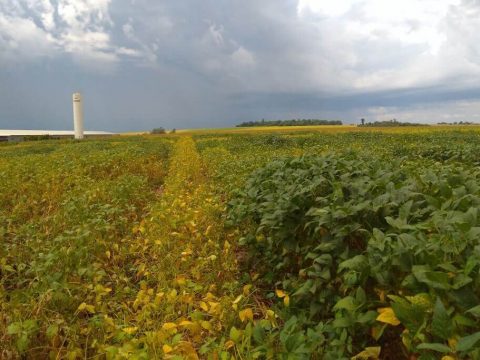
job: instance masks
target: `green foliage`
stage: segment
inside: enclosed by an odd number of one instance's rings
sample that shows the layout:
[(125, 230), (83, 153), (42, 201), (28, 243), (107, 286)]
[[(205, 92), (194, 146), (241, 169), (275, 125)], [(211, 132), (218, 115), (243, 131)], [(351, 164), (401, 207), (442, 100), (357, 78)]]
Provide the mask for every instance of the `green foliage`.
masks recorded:
[[(230, 218), (234, 224), (244, 224), (246, 233), (241, 242), (250, 252), (248, 268), (258, 270), (263, 276), (264, 286), (284, 289), (291, 297), (289, 314), (303, 317), (301, 329), (310, 329), (319, 322), (327, 324), (322, 335), (330, 340), (321, 346), (326, 358), (352, 356), (376, 342), (379, 346), (392, 346), (390, 332), (402, 329), (393, 342), (407, 353), (422, 353), (426, 356), (432, 352), (453, 353), (475, 357), (480, 348), (474, 331), (480, 327), (480, 321), (464, 318), (465, 310), (474, 313), (480, 299), (479, 282), (480, 248), (478, 241), (480, 218), (477, 210), (480, 204), (480, 173), (476, 167), (443, 164), (439, 166), (425, 164), (421, 167), (410, 161), (387, 161), (376, 156), (365, 160), (357, 154), (347, 152), (343, 156), (337, 153), (276, 160), (254, 173), (230, 203)], [(381, 308), (393, 309), (394, 318), (379, 317)], [(455, 339), (459, 339), (459, 348), (454, 346)]]
[(156, 128), (152, 129), (150, 133), (153, 134), (166, 134), (166, 130), (162, 127), (158, 127), (160, 128)]
[(406, 122), (402, 122), (395, 120), (397, 119), (393, 119), (389, 121), (378, 121), (365, 123), (363, 120), (362, 123), (358, 126), (365, 127), (402, 127), (423, 126), (427, 126), (429, 125), (423, 124)]
[(254, 121), (244, 122), (236, 126), (239, 127), (255, 127), (276, 126), (307, 126), (330, 125), (342, 125), (342, 121), (338, 120), (329, 120), (307, 119), (294, 119), (292, 120), (270, 120)]
[(225, 131), (200, 132), (192, 137), (182, 132), (174, 136), (118, 137), (110, 140), (77, 142), (64, 140), (0, 145), (0, 358), (135, 358), (354, 359), (399, 358), (437, 359), (480, 359), (479, 320), (480, 227), (479, 222), (480, 137), (478, 131), (440, 131), (430, 128), (369, 130), (340, 127), (306, 131), (286, 128), (273, 132), (264, 128), (236, 133)]

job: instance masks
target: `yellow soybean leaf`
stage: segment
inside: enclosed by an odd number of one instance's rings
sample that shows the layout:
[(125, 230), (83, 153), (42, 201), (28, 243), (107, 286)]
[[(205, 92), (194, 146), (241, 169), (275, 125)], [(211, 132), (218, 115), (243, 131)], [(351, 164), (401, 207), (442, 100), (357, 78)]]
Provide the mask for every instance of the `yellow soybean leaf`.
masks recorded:
[(201, 321), (201, 324), (202, 328), (206, 329), (207, 330), (212, 330), (212, 326), (210, 322), (206, 321)]
[(386, 323), (391, 325), (396, 326), (400, 324), (400, 322), (396, 316), (392, 308), (381, 308), (376, 310), (380, 313), (376, 320), (380, 322)]
[(164, 353), (167, 354), (173, 351), (173, 348), (170, 346), (166, 344), (162, 347)]
[(213, 226), (209, 225), (206, 230), (204, 234), (206, 236), (208, 236), (212, 227)]
[(182, 358), (186, 360), (199, 360), (198, 354), (197, 353), (194, 347), (191, 343), (185, 341), (181, 341), (177, 346), (177, 350), (178, 350), (183, 354)]
[(246, 285), (243, 288), (243, 294), (246, 296), (248, 296), (252, 287), (252, 285), (250, 284)]
[(240, 302), (243, 297), (243, 295), (239, 295), (233, 302), (233, 304), (236, 304)]
[(95, 313), (95, 307), (93, 305), (89, 305), (84, 302), (80, 304), (77, 310), (80, 311), (85, 311), (92, 314)]
[(446, 355), (442, 357), (441, 360), (454, 360), (456, 359), (448, 355)]
[(123, 331), (124, 332), (130, 335), (131, 335), (137, 332), (138, 330), (138, 328), (136, 327), (129, 327), (122, 329)]
[(451, 348), (455, 349), (457, 345), (458, 341), (456, 338), (453, 337), (448, 339), (448, 344)]
[(239, 312), (239, 317), (242, 322), (249, 320), (253, 321), (253, 312), (251, 308), (247, 308)]
[(183, 327), (186, 329), (193, 335), (201, 333), (202, 330), (201, 323), (193, 322), (192, 324), (186, 325)]
[(115, 324), (112, 318), (111, 318), (106, 315), (104, 315), (104, 323), (111, 327), (115, 327)]
[(203, 302), (200, 302), (200, 308), (205, 311), (208, 311), (208, 306), (205, 302), (201, 301)]
[(219, 313), (221, 310), (221, 304), (217, 302), (215, 302), (209, 301), (208, 303), (210, 307), (209, 312), (211, 314)]
[(225, 342), (225, 349), (227, 349), (227, 350), (233, 347), (236, 344), (231, 340), (227, 340), (229, 341)]
[(284, 304), (287, 308), (288, 307), (290, 303), (290, 299), (288, 295), (287, 295), (283, 298)]
[(283, 298), (287, 295), (286, 294), (283, 290), (277, 289), (276, 288), (276, 292), (275, 290), (277, 297), (282, 298)]
[(185, 327), (193, 324), (193, 322), (192, 321), (184, 320), (185, 321), (181, 321), (179, 324), (179, 326), (185, 326)]
[(162, 326), (163, 331), (164, 330), (168, 330), (167, 331), (172, 329), (176, 329), (177, 327), (176, 323), (168, 322), (166, 323)]
[(175, 280), (178, 286), (182, 286), (186, 285), (186, 278), (183, 276), (177, 276), (176, 280)]
[(381, 347), (367, 347), (367, 348), (358, 354), (351, 358), (351, 360), (375, 360), (379, 359), (381, 350)]

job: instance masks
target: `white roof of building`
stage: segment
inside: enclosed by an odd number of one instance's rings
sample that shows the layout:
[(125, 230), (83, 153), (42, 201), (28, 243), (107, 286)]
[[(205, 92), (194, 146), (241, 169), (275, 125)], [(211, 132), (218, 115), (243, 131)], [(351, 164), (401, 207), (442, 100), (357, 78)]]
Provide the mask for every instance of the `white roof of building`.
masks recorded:
[[(51, 130), (0, 130), (0, 136), (40, 136), (44, 135), (57, 136), (74, 136), (74, 131), (69, 130), (65, 131)], [(84, 131), (84, 135), (114, 135), (114, 133), (102, 131)]]

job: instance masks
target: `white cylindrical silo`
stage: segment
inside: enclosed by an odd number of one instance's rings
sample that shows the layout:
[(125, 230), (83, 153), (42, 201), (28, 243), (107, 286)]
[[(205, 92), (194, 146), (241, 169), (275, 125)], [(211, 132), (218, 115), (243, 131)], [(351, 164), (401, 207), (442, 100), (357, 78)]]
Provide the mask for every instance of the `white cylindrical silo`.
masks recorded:
[(73, 94), (73, 106), (74, 128), (74, 135), (75, 139), (83, 139), (84, 137), (83, 114), (83, 105), (82, 98), (81, 94), (77, 92)]

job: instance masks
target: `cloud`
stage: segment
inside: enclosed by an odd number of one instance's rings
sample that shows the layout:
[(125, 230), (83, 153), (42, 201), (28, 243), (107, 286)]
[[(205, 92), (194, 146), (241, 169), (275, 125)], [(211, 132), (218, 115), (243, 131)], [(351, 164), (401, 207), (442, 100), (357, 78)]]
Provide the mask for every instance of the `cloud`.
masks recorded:
[[(380, 0), (248, 0), (160, 1), (146, 0), (124, 1), (98, 0), (17, 0), (0, 2), (0, 77), (2, 86), (9, 89), (32, 77), (31, 88), (21, 87), (19, 93), (34, 97), (47, 82), (57, 87), (59, 95), (79, 83), (99, 101), (93, 111), (99, 122), (108, 117), (102, 106), (118, 111), (113, 126), (128, 127), (128, 119), (135, 118), (131, 126), (149, 126), (159, 119), (180, 126), (184, 124), (203, 126), (232, 124), (240, 120), (278, 117), (330, 117), (353, 121), (361, 117), (392, 116), (411, 119), (444, 114), (454, 117), (476, 114), (480, 76), (480, 52), (477, 45), (480, 39), (480, 2), (471, 0), (406, 0), (399, 2)], [(48, 73), (49, 69), (64, 69), (62, 74)], [(16, 80), (7, 78), (7, 66)], [(71, 74), (70, 82), (64, 81), (65, 73)], [(469, 106), (459, 105), (468, 100)], [(47, 119), (57, 115), (49, 113)]]
[(480, 123), (480, 100), (470, 101), (463, 100), (459, 101), (449, 101), (437, 104), (435, 107), (425, 107), (424, 104), (419, 106), (395, 107), (376, 107), (368, 108), (366, 112), (366, 118), (370, 121), (382, 121), (394, 119), (400, 119), (401, 121), (421, 123), (432, 124), (443, 122), (451, 123), (455, 122), (466, 121)]
[(28, 19), (17, 17), (12, 17), (6, 16), (0, 13), (0, 63), (5, 62), (14, 62), (20, 59), (27, 61), (33, 61), (39, 57), (54, 56), (58, 49), (57, 42), (48, 32), (38, 27), (32, 19)]
[[(333, 2), (322, 0), (301, 0), (297, 8), (298, 16), (311, 25), (316, 26), (318, 34), (322, 39), (315, 52), (321, 57), (327, 72), (337, 74), (337, 88), (343, 91), (366, 91), (410, 88), (449, 84), (452, 88), (460, 86), (471, 85), (480, 79), (479, 67), (480, 53), (475, 45), (480, 39), (475, 30), (480, 24), (479, 2), (461, 0), (407, 0), (400, 2), (387, 2), (380, 0), (356, 1), (356, 0)], [(327, 86), (324, 80), (331, 80), (322, 74), (318, 82), (319, 85)]]
[(253, 54), (242, 46), (239, 47), (239, 48), (232, 53), (231, 57), (234, 64), (240, 67), (250, 67), (255, 65), (255, 58)]
[(158, 49), (158, 45), (154, 42), (150, 44), (143, 40), (138, 37), (136, 33), (135, 29), (133, 25), (133, 19), (130, 17), (127, 23), (123, 24), (122, 29), (124, 36), (138, 49), (129, 49), (129, 51), (123, 50), (123, 54), (133, 56), (143, 60), (143, 65), (147, 65), (151, 66), (156, 64), (157, 60), (157, 56), (156, 53)]
[(219, 47), (225, 46), (224, 45), (224, 38), (222, 32), (224, 31), (223, 26), (218, 26), (214, 24), (211, 24), (208, 28), (208, 30), (203, 38), (205, 43), (207, 43), (211, 42), (215, 45)]
[(114, 25), (109, 13), (110, 0), (60, 0), (56, 1), (44, 0), (19, 0), (14, 2), (5, 2), (0, 5), (0, 43), (2, 47), (3, 61), (7, 62), (39, 59), (43, 57), (51, 57), (69, 54), (72, 60), (86, 68), (97, 70), (108, 71), (119, 62), (121, 56), (130, 56), (136, 52), (132, 49), (114, 44), (111, 38), (111, 31)]

